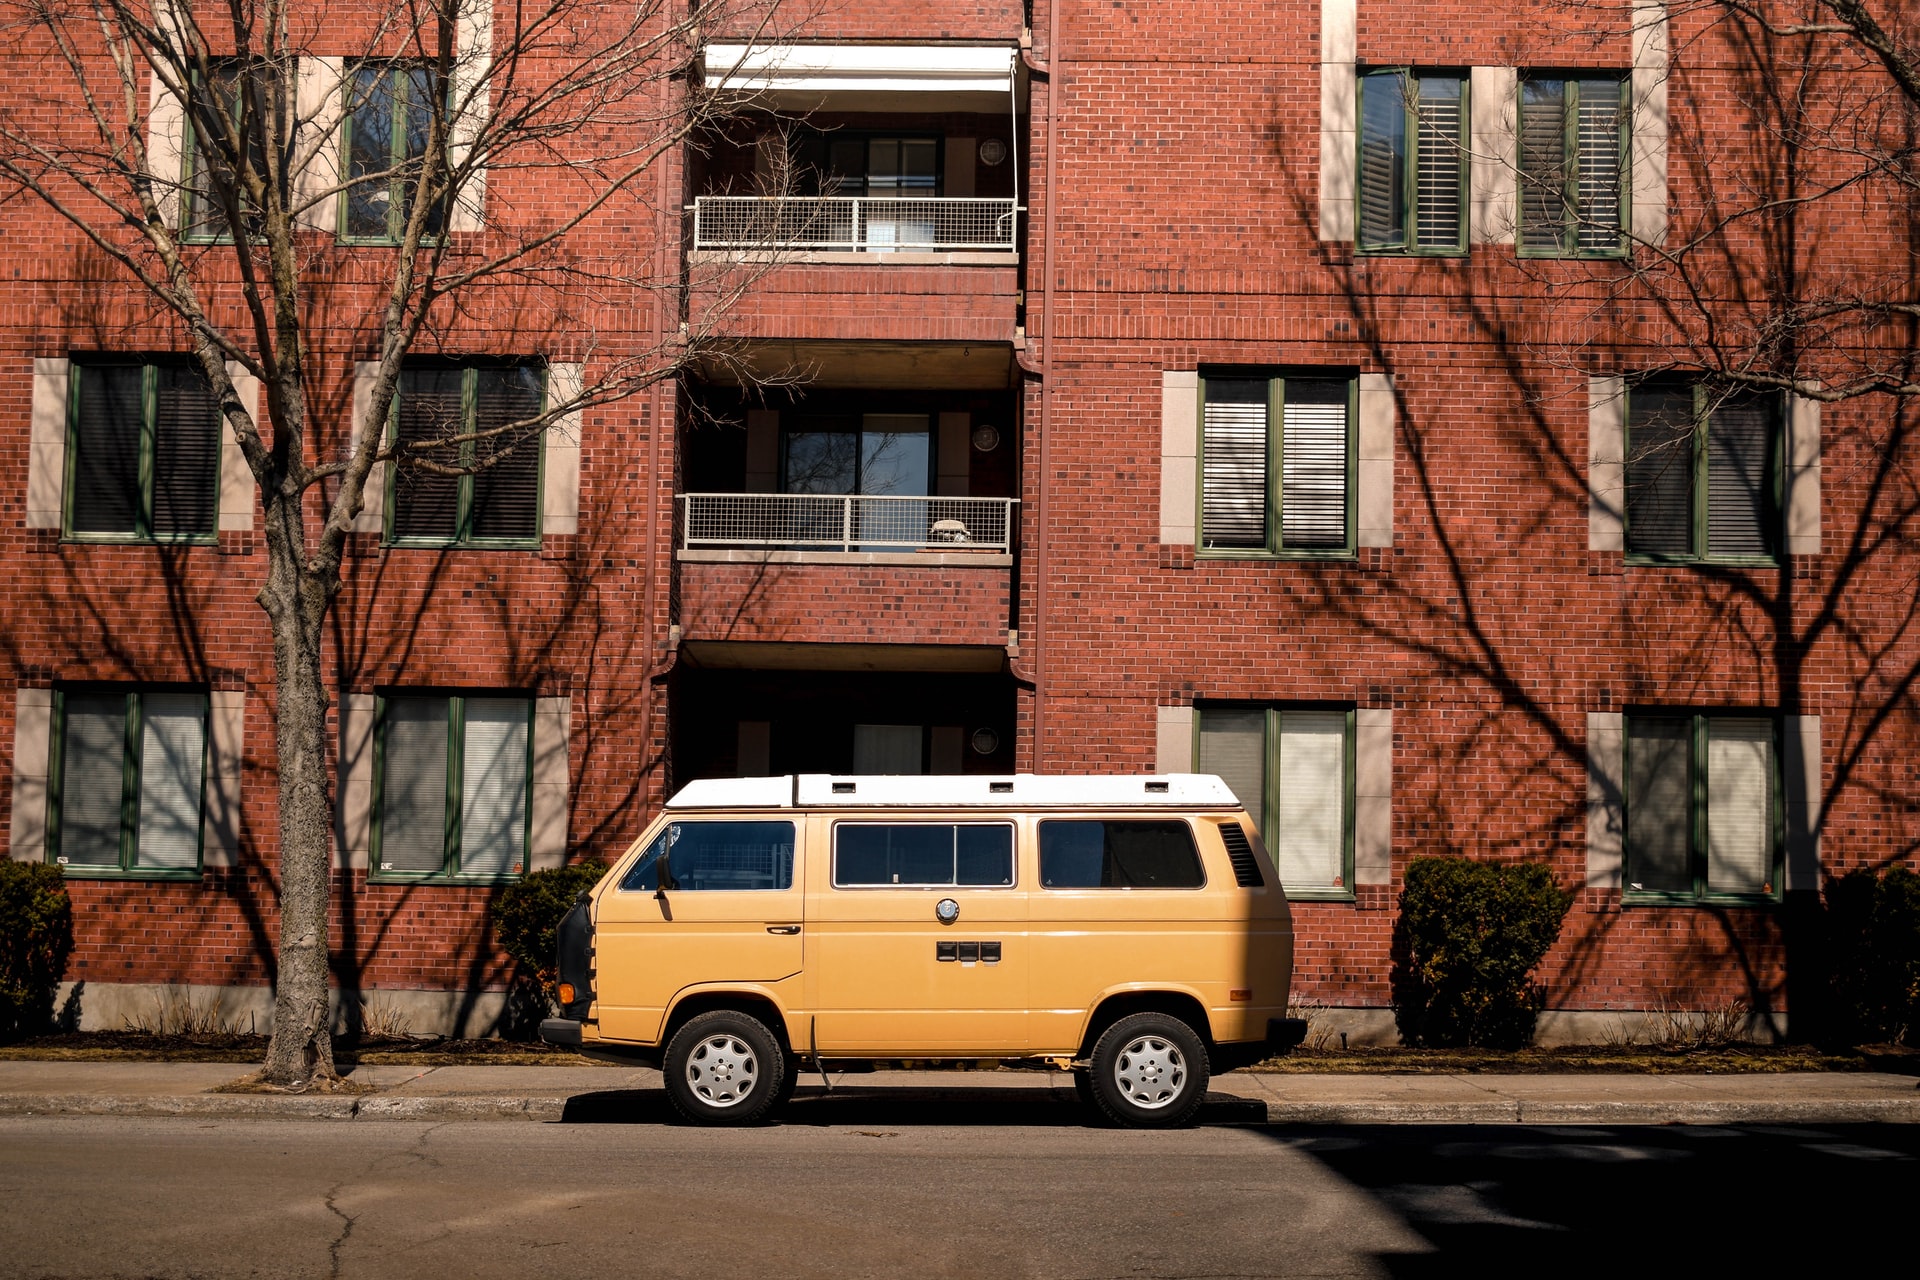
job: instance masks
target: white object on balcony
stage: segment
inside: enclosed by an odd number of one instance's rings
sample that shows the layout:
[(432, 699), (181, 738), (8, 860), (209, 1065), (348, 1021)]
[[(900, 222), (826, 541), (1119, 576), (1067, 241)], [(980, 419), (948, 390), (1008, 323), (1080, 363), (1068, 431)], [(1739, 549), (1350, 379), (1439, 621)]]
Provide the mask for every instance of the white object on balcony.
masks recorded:
[(1012, 92), (1015, 50), (1007, 46), (790, 44), (778, 45), (711, 44), (705, 50), (706, 86), (711, 90), (751, 93), (789, 91), (836, 92), (967, 92), (1008, 93)]

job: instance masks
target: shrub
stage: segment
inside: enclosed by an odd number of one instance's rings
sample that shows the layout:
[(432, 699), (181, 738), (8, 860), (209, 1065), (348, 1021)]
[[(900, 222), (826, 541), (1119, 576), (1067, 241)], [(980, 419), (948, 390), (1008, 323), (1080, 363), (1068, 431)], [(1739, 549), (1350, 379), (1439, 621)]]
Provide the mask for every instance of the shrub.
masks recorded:
[(545, 995), (552, 997), (557, 977), (554, 970), (557, 928), (581, 892), (592, 887), (606, 871), (605, 865), (594, 861), (532, 872), (504, 890), (492, 905), (492, 916), (503, 948)]
[(1879, 875), (1864, 867), (1830, 881), (1826, 893), (1830, 983), (1835, 1023), (1831, 1030), (1850, 1043), (1904, 1042), (1920, 1048), (1920, 874), (1896, 865)]
[(1501, 865), (1456, 858), (1414, 858), (1405, 877), (1398, 930), (1400, 959), (1393, 978), (1396, 1017), (1403, 1040), (1412, 1045), (1518, 1047), (1530, 1042), (1544, 992), (1530, 978), (1557, 937), (1574, 895), (1555, 886), (1550, 868), (1539, 864)]
[(48, 863), (0, 861), (0, 1043), (46, 1028), (51, 1023), (56, 993), (73, 945), (72, 906), (59, 867)]

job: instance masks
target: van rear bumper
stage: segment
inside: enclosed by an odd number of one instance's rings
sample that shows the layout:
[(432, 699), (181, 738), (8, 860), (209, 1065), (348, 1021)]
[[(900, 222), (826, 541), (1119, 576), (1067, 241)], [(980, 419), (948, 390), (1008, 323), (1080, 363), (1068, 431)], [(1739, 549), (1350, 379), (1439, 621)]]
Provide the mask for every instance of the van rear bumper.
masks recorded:
[(1285, 1053), (1304, 1042), (1307, 1026), (1304, 1019), (1275, 1018), (1267, 1021), (1265, 1040), (1216, 1044), (1210, 1056), (1212, 1069), (1216, 1074), (1243, 1068)]
[(1298, 1018), (1268, 1019), (1267, 1034), (1267, 1045), (1277, 1053), (1292, 1049), (1304, 1042), (1308, 1028), (1307, 1020)]

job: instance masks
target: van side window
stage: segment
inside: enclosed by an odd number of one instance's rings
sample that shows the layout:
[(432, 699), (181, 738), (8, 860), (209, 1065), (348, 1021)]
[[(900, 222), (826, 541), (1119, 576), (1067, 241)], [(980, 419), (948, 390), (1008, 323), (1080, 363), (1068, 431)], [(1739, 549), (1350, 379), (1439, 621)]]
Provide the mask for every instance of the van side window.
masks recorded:
[(623, 877), (619, 888), (629, 891), (661, 889), (661, 862), (666, 864), (665, 888), (669, 891), (732, 890), (786, 890), (792, 886), (795, 843), (795, 824), (786, 821), (718, 822), (675, 822), (668, 825)]
[(1013, 827), (1000, 824), (882, 824), (844, 823), (835, 826), (834, 884), (838, 887), (907, 886), (922, 887), (1004, 887), (1013, 885)]
[(1204, 874), (1191, 830), (1185, 822), (1169, 820), (1046, 820), (1039, 823), (1040, 879), (1045, 888), (1198, 888), (1204, 884)]

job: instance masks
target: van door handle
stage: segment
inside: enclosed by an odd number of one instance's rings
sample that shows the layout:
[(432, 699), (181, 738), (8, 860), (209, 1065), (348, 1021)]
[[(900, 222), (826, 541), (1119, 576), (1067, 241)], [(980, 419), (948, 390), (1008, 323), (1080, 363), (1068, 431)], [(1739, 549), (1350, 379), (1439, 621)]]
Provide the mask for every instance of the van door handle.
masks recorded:
[(801, 926), (797, 924), (787, 924), (785, 925), (767, 925), (766, 930), (769, 934), (782, 935), (795, 935), (801, 933)]

